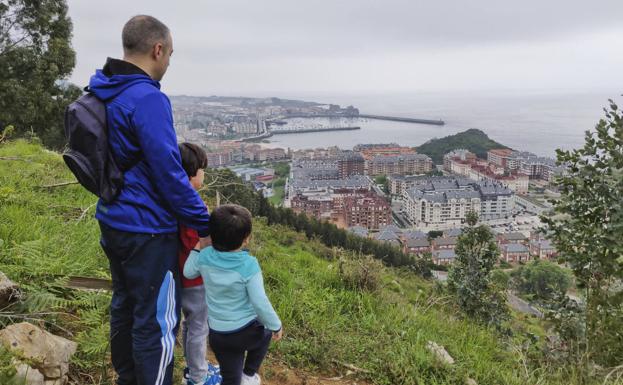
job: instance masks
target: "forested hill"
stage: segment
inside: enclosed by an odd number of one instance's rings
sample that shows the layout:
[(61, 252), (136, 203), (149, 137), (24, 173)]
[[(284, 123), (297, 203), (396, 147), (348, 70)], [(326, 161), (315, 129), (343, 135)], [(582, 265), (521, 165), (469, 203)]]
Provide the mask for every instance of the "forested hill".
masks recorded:
[(474, 153), (481, 158), (486, 158), (487, 150), (498, 148), (509, 148), (491, 139), (482, 131), (478, 129), (473, 128), (456, 134), (437, 139), (437, 138), (430, 140), (417, 148), (418, 153), (426, 154), (432, 158), (435, 164), (441, 164), (443, 161), (443, 155), (453, 150), (461, 148), (466, 149)]

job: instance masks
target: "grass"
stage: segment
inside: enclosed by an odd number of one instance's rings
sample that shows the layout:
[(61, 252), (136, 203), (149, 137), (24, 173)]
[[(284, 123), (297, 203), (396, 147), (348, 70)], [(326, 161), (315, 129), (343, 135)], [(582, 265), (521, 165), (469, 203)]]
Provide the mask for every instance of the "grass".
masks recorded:
[[(503, 338), (494, 331), (465, 319), (451, 306), (450, 300), (431, 283), (405, 271), (387, 268), (378, 269), (379, 283), (376, 289), (365, 290), (353, 288), (341, 272), (339, 258), (356, 258), (340, 250), (332, 249), (281, 226), (267, 226), (263, 218), (255, 220), (251, 251), (260, 261), (269, 295), (284, 323), (285, 339), (271, 348), (267, 363), (277, 360), (293, 367), (324, 373), (345, 373), (345, 363), (363, 369), (359, 376), (375, 384), (462, 384), (469, 377), (481, 384), (573, 384), (562, 367), (554, 371), (523, 364), (526, 356), (515, 339)], [(58, 154), (44, 150), (39, 145), (22, 141), (0, 145), (0, 270), (20, 284), (26, 293), (26, 301), (18, 306), (33, 318), (40, 318), (49, 330), (78, 342), (78, 351), (72, 363), (72, 380), (82, 384), (108, 384), (112, 383), (108, 349), (108, 307), (111, 294), (104, 292), (79, 292), (65, 288), (66, 277), (72, 275), (109, 278), (107, 260), (98, 244), (99, 230), (93, 217), (95, 198), (78, 185), (43, 187), (73, 179)], [(444, 346), (456, 361), (454, 366), (440, 365), (425, 347), (429, 340)], [(512, 321), (514, 330), (543, 335), (542, 326), (537, 321), (516, 316)], [(0, 323), (5, 324), (21, 320), (4, 312), (0, 314)], [(184, 362), (178, 353), (175, 369), (178, 377)], [(8, 360), (1, 351), (0, 367)]]
[(274, 194), (274, 195), (269, 198), (269, 201), (276, 206), (282, 205), (285, 194), (285, 189), (283, 185), (278, 185), (280, 186), (275, 186), (273, 190)]
[[(511, 353), (499, 345), (493, 331), (459, 318), (436, 302), (441, 300), (432, 293), (429, 282), (421, 280), (406, 272), (387, 270), (383, 271), (381, 288), (373, 292), (359, 291), (346, 288), (340, 275), (337, 261), (328, 261), (316, 258), (320, 244), (304, 243), (301, 236), (295, 236), (296, 242), (291, 246), (283, 246), (284, 237), (293, 237), (286, 230), (277, 226), (268, 228), (260, 225), (252, 249), (260, 260), (270, 288), (270, 296), (284, 322), (287, 338), (274, 348), (274, 352), (291, 365), (328, 371), (336, 369), (336, 362), (349, 363), (370, 372), (365, 378), (379, 384), (454, 384), (463, 382), (468, 377), (474, 378), (479, 384), (518, 384), (524, 381), (515, 371), (517, 365)], [(425, 347), (428, 341), (434, 341), (444, 346), (457, 361), (455, 367), (445, 367), (437, 363)]]

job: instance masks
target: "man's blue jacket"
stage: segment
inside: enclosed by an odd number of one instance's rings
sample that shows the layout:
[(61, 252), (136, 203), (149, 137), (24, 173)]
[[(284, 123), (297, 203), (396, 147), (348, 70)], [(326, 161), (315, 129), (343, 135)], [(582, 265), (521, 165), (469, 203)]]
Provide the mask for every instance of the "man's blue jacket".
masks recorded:
[[(200, 236), (208, 236), (209, 214), (199, 195), (190, 184), (188, 176), (182, 167), (173, 121), (170, 99), (160, 90), (160, 84), (137, 67), (119, 60), (109, 59), (103, 70), (97, 70), (90, 80), (89, 88), (98, 98), (106, 103), (110, 149), (120, 168), (124, 171), (124, 185), (119, 195), (113, 202), (106, 204), (100, 200), (97, 205), (96, 219), (117, 230), (138, 233), (168, 233), (178, 231), (178, 222), (198, 231)], [(111, 71), (116, 66), (120, 71)]]

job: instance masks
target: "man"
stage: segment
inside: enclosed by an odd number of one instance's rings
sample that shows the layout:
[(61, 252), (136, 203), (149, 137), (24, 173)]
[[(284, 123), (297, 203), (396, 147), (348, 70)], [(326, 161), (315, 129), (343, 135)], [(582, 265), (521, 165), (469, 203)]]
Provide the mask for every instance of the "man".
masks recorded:
[(124, 174), (124, 185), (118, 197), (111, 203), (98, 202), (96, 214), (101, 230), (101, 244), (109, 260), (113, 286), (111, 309), (111, 350), (113, 366), (118, 375), (117, 385), (151, 385), (172, 384), (173, 352), (180, 311), (179, 269), (177, 263), (178, 241), (178, 222), (197, 230), (201, 238), (208, 235), (209, 214), (198, 194), (191, 186), (182, 165), (174, 129), (170, 101), (160, 90), (160, 81), (166, 72), (173, 49), (172, 39), (169, 29), (152, 16), (140, 15), (130, 19), (123, 28), (122, 36), (124, 60), (108, 59), (103, 69), (98, 71), (90, 79), (89, 90), (106, 103), (110, 150)]

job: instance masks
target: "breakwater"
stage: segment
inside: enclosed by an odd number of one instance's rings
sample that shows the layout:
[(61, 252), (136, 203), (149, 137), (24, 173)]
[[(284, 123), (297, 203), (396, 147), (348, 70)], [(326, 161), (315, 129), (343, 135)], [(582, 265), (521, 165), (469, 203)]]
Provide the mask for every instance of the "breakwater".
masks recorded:
[(401, 122), (413, 123), (435, 125), (445, 125), (445, 122), (442, 120), (433, 120), (429, 119), (409, 118), (388, 116), (374, 115), (364, 114), (360, 114), (359, 117), (362, 118), (381, 120)]
[(349, 126), (345, 127), (338, 127), (316, 128), (283, 129), (268, 130), (258, 135), (242, 138), (236, 141), (243, 142), (249, 142), (260, 141), (272, 137), (273, 135), (288, 134), (307, 133), (314, 132), (337, 131), (344, 131), (359, 130), (362, 128), (358, 126)]
[(274, 135), (287, 134), (307, 133), (314, 132), (337, 131), (342, 131), (359, 130), (362, 128), (358, 126), (348, 126), (346, 127), (338, 127), (316, 128), (310, 128), (288, 129), (276, 129), (270, 130), (270, 133)]
[(391, 121), (432, 125), (445, 125), (444, 121), (440, 119), (436, 120), (432, 119), (426, 119), (402, 117), (389, 116), (368, 114), (350, 115), (321, 114), (308, 115), (303, 114), (293, 114), (282, 117), (277, 120), (269, 120), (266, 122), (270, 125), (275, 124), (283, 124), (284, 119), (297, 118), (348, 118), (350, 119), (363, 118), (379, 120)]

